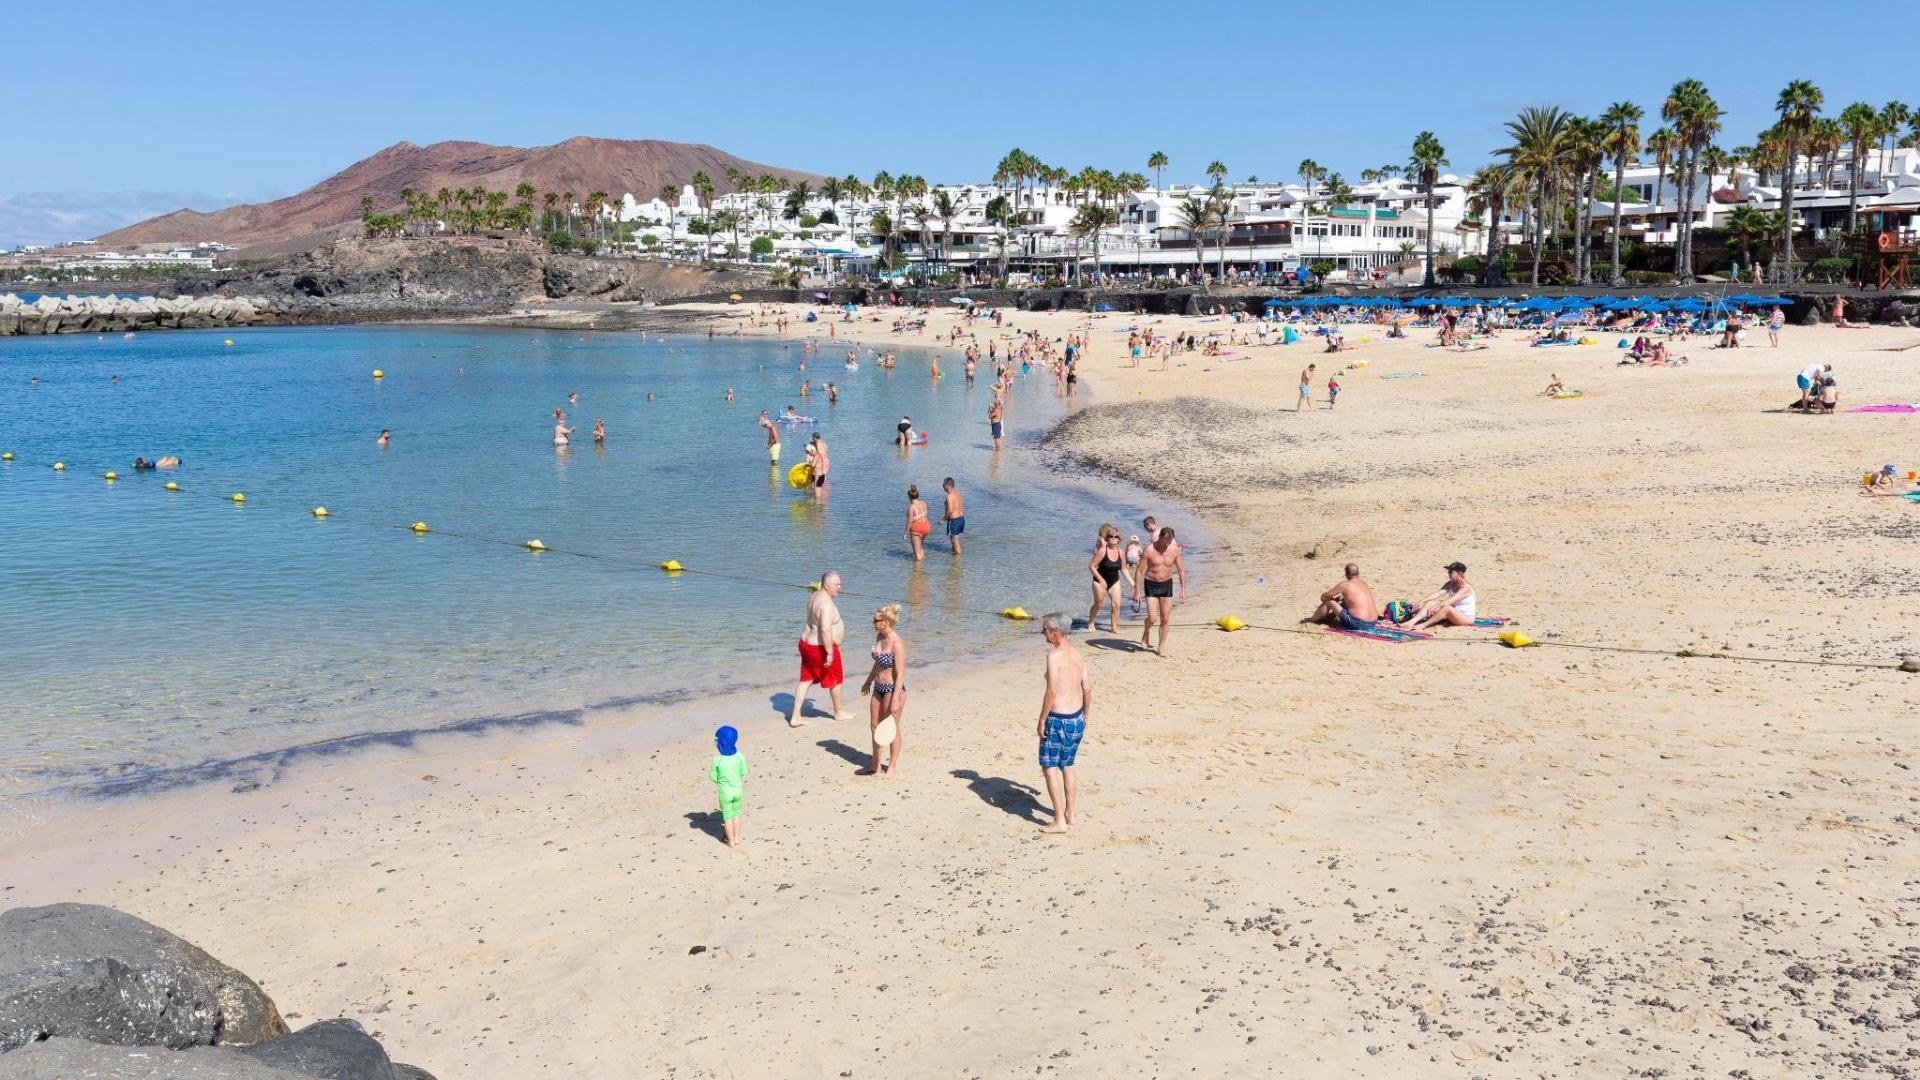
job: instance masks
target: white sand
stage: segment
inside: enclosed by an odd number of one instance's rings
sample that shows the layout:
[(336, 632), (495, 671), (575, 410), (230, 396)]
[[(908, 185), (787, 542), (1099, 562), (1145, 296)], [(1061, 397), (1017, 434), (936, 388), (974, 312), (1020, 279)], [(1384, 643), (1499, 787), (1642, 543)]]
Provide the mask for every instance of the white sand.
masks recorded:
[[(1920, 678), (1895, 671), (1676, 658), (1677, 649), (1887, 664), (1920, 649), (1920, 505), (1857, 495), (1859, 472), (1885, 461), (1920, 469), (1920, 416), (1780, 415), (1802, 362), (1827, 357), (1848, 403), (1920, 400), (1920, 332), (1793, 328), (1781, 350), (1688, 348), (1694, 362), (1676, 370), (1617, 370), (1612, 345), (1531, 351), (1512, 339), (1466, 357), (1377, 338), (1339, 357), (1269, 346), (1224, 361), (1183, 354), (1167, 372), (1126, 369), (1120, 314), (1094, 320), (1088, 404), (1058, 448), (1129, 472), (1203, 515), (1220, 544), (1183, 620), (1240, 617), (1287, 629), (1354, 558), (1385, 597), (1425, 595), (1454, 557), (1469, 563), (1484, 613), (1514, 615), (1534, 637), (1658, 649), (1664, 655), (1498, 647), (1483, 630), (1398, 647), (1315, 633), (1176, 631), (1168, 659), (1128, 653), (1093, 635), (1096, 702), (1081, 759), (1083, 823), (1065, 839), (1038, 836), (1033, 731), (1041, 644), (1029, 625), (1033, 657), (916, 685), (906, 724), (908, 776), (891, 782), (853, 776), (864, 724), (748, 725), (747, 848), (732, 853), (712, 838), (703, 741), (637, 747), (618, 730), (554, 731), (303, 768), (281, 785), (89, 807), (0, 857), (8, 903), (80, 899), (115, 904), (178, 932), (262, 980), (291, 1020), (358, 1016), (400, 1057), (451, 1078), (536, 1076), (1549, 1076), (1901, 1074), (1920, 1026), (1920, 787), (1912, 736)], [(1291, 415), (1299, 368), (1360, 360), (1333, 412)], [(1018, 314), (1012, 324), (1063, 334), (1085, 317)], [(1587, 392), (1577, 401), (1540, 398), (1550, 370)]]

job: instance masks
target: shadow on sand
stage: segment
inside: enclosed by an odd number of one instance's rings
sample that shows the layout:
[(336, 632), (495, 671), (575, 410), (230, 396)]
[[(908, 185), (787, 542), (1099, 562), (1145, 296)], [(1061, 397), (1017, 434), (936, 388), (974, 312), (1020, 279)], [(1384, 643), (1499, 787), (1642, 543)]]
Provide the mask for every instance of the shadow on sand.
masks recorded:
[(869, 752), (859, 750), (853, 746), (837, 739), (820, 740), (816, 745), (836, 756), (863, 769), (871, 763), (871, 756)]
[(969, 789), (984, 802), (1007, 813), (1037, 825), (1046, 825), (1051, 817), (1038, 799), (1039, 792), (1032, 787), (1001, 777), (988, 777), (971, 770), (953, 770), (950, 775), (966, 781)]
[(723, 821), (719, 811), (710, 811), (688, 812), (683, 816), (687, 819), (689, 828), (700, 830), (725, 845), (725, 834)]

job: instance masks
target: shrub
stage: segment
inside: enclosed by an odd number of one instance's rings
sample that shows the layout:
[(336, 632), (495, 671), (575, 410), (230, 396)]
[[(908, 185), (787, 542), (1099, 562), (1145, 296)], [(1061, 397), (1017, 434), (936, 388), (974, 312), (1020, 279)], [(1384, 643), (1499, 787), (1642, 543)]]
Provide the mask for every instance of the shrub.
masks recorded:
[(802, 214), (797, 221), (801, 229), (812, 229), (820, 223), (820, 218), (810, 214)]
[(1816, 260), (1808, 266), (1808, 273), (1816, 282), (1833, 283), (1851, 279), (1855, 259), (1848, 257), (1829, 257)]
[(815, 224), (839, 224), (837, 214), (831, 207), (821, 212), (816, 219)]
[(749, 246), (753, 255), (757, 257), (764, 257), (772, 254), (774, 247), (774, 242), (769, 236), (755, 236)]

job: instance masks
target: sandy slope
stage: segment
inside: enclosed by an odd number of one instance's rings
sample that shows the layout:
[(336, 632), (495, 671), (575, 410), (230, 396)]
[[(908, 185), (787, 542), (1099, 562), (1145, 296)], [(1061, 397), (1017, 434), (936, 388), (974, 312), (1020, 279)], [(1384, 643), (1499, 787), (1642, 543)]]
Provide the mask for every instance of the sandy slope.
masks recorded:
[[(711, 837), (702, 744), (635, 749), (591, 730), (461, 745), (308, 770), (266, 791), (107, 808), (72, 826), (86, 848), (14, 850), (0, 864), (9, 902), (100, 899), (166, 925), (265, 981), (285, 1012), (365, 1016), (397, 1055), (445, 1076), (1679, 1076), (1907, 1075), (1920, 1026), (1920, 787), (1911, 735), (1920, 677), (1894, 671), (1673, 657), (1677, 649), (1888, 664), (1916, 642), (1920, 506), (1854, 494), (1858, 473), (1883, 461), (1920, 468), (1920, 417), (1779, 415), (1801, 362), (1831, 357), (1848, 402), (1920, 399), (1920, 332), (1793, 330), (1781, 350), (1691, 351), (1681, 370), (1616, 370), (1611, 347), (1531, 350), (1511, 341), (1466, 357), (1377, 338), (1338, 358), (1274, 346), (1227, 359), (1177, 358), (1170, 371), (1126, 369), (1121, 315), (1096, 320), (1087, 376), (1096, 401), (1056, 436), (1056, 453), (1126, 475), (1204, 513), (1220, 542), (1187, 615), (1287, 628), (1352, 557), (1386, 596), (1422, 596), (1453, 557), (1469, 563), (1486, 612), (1516, 616), (1538, 637), (1659, 649), (1662, 655), (1494, 646), (1484, 630), (1398, 647), (1311, 633), (1179, 631), (1169, 659), (1136, 654), (1102, 633), (1088, 640), (1098, 695), (1083, 763), (1084, 827), (1064, 840), (1037, 837), (1032, 731), (1039, 656), (917, 687), (908, 724), (910, 776), (889, 783), (853, 776), (861, 727), (749, 725), (748, 848), (730, 853)], [(1336, 411), (1290, 414), (1300, 366), (1357, 360)], [(1551, 370), (1588, 392), (1576, 401), (1538, 398)], [(1013, 323), (1064, 334), (1076, 317), (1021, 315)]]

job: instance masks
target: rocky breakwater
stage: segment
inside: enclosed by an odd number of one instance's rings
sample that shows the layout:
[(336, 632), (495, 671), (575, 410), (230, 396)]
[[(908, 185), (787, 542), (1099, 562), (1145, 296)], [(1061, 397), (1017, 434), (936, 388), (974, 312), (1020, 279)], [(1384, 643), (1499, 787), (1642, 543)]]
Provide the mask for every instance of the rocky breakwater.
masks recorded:
[(99, 333), (165, 329), (200, 329), (257, 326), (301, 320), (306, 306), (292, 299), (261, 296), (215, 296), (126, 298), (106, 296), (43, 296), (29, 303), (14, 294), (0, 295), (0, 336), (70, 333)]
[(169, 932), (111, 908), (76, 903), (14, 909), (0, 915), (0, 1080), (51, 1080), (81, 1077), (109, 1080), (185, 1077), (212, 1080), (434, 1080), (425, 1070), (391, 1061), (381, 1044), (350, 1019), (326, 1020), (290, 1032), (272, 999), (251, 979)]

